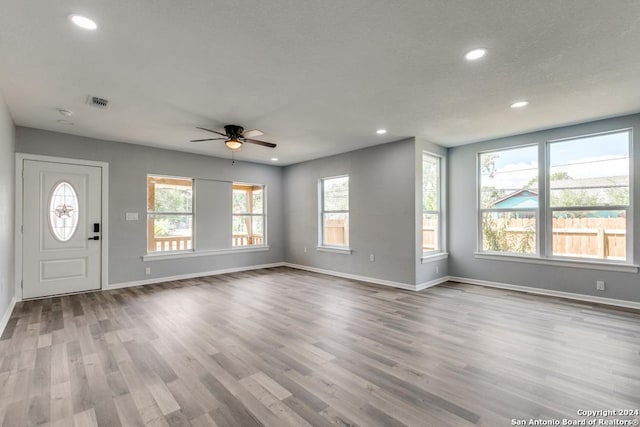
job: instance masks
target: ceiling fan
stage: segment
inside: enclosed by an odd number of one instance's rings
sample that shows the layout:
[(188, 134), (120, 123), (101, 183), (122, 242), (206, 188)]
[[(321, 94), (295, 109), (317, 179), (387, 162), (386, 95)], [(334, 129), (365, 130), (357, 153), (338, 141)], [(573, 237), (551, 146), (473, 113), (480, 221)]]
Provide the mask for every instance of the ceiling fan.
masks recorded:
[(276, 144), (268, 142), (252, 139), (250, 139), (251, 137), (263, 135), (263, 132), (258, 130), (251, 130), (245, 132), (243, 126), (233, 125), (224, 125), (225, 133), (201, 127), (196, 127), (199, 129), (214, 133), (223, 136), (221, 137), (211, 138), (191, 140), (191, 142), (196, 142), (218, 140), (224, 140), (227, 147), (233, 151), (239, 151), (245, 142), (264, 146), (272, 148), (276, 148)]

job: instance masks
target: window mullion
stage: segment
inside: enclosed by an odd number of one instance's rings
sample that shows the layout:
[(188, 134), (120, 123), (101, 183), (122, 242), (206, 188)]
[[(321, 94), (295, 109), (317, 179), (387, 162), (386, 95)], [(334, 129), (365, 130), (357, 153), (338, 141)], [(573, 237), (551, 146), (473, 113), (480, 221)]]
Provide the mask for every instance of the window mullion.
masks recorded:
[(538, 216), (537, 226), (538, 246), (537, 254), (540, 256), (548, 256), (551, 252), (551, 246), (552, 238), (550, 232), (551, 220), (552, 216), (549, 207), (549, 188), (550, 184), (548, 179), (549, 173), (549, 159), (547, 147), (547, 143), (540, 143), (538, 146)]

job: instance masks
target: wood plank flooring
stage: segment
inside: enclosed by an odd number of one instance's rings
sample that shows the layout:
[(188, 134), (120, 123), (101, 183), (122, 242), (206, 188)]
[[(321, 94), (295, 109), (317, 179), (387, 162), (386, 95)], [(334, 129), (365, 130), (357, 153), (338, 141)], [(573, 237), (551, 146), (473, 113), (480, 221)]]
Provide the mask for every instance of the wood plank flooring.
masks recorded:
[(580, 419), (577, 409), (640, 409), (640, 313), (458, 283), (449, 283), (417, 293), (376, 286), (282, 267), (139, 287), (18, 303), (0, 342), (0, 425), (5, 426), (334, 426), (507, 426), (514, 419)]

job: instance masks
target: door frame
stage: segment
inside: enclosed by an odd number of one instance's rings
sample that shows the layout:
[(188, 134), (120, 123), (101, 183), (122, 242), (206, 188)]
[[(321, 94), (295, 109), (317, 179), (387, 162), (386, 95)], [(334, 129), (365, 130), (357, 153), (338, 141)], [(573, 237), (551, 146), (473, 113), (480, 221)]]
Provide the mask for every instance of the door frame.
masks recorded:
[(31, 154), (17, 152), (16, 156), (15, 173), (15, 230), (14, 234), (15, 248), (15, 258), (14, 269), (15, 285), (14, 294), (17, 301), (23, 301), (22, 283), (23, 279), (23, 237), (22, 233), (23, 225), (23, 181), (24, 161), (28, 160), (96, 167), (101, 168), (101, 188), (102, 192), (101, 203), (101, 265), (100, 290), (106, 289), (108, 282), (108, 218), (109, 209), (108, 202), (109, 164), (105, 162)]

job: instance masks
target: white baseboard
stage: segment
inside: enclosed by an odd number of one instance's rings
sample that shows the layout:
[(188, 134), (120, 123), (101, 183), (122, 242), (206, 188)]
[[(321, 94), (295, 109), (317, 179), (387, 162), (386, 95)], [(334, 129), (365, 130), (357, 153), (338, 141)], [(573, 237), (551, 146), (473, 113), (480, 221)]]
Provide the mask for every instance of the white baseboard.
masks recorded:
[(8, 323), (14, 308), (17, 302), (17, 298), (13, 297), (9, 304), (9, 305), (0, 321), (0, 336), (3, 334), (6, 327)]
[(442, 283), (444, 283), (450, 280), (450, 276), (444, 276), (440, 278), (439, 278), (426, 282), (421, 283), (416, 285), (415, 288), (416, 291), (420, 291), (429, 288), (436, 286)]
[(356, 275), (352, 274), (329, 270), (308, 266), (289, 263), (284, 263), (285, 266), (292, 268), (314, 272), (333, 276), (366, 282), (413, 291), (417, 290), (415, 285), (405, 283), (386, 280), (365, 276)]
[(136, 281), (110, 284), (103, 288), (103, 290), (108, 290), (125, 288), (144, 285), (180, 280), (196, 278), (217, 275), (231, 273), (254, 270), (268, 268), (280, 267), (286, 264), (282, 262), (258, 265), (237, 267), (217, 270), (205, 272), (193, 273), (172, 276), (168, 276)]
[(557, 297), (586, 302), (622, 307), (640, 310), (640, 303), (636, 302), (595, 296), (560, 291), (538, 288), (510, 284), (452, 276), (448, 276), (448, 280), (458, 282), (474, 285), (524, 292), (541, 295)]

